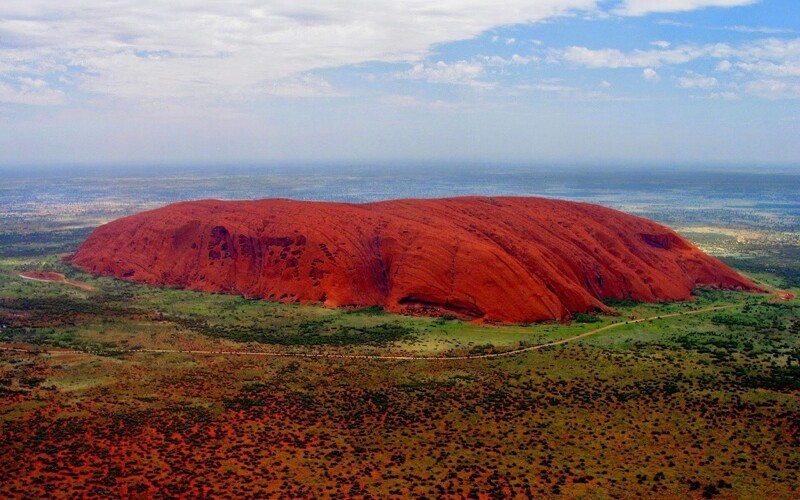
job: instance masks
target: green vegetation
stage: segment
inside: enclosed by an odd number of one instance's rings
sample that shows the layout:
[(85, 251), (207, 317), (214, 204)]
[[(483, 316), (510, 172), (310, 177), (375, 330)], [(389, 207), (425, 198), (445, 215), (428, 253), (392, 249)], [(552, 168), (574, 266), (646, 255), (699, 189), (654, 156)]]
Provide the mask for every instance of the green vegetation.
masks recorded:
[(292, 330), (266, 325), (237, 325), (209, 324), (207, 320), (178, 318), (171, 318), (175, 323), (195, 332), (214, 338), (223, 338), (242, 343), (255, 342), (266, 344), (311, 346), (332, 345), (386, 345), (387, 343), (411, 338), (413, 330), (399, 321), (360, 326), (333, 324), (336, 318), (332, 317), (315, 320), (307, 320), (299, 323)]
[(93, 229), (92, 227), (81, 227), (79, 228), (59, 228), (51, 230), (32, 232), (0, 232), (0, 255), (8, 257), (19, 257), (42, 256), (50, 255), (72, 251), (81, 242), (86, 239)]
[(597, 323), (602, 322), (602, 318), (597, 316), (583, 313), (576, 313), (574, 316), (573, 321), (580, 323)]
[[(244, 496), (255, 487), (269, 496), (472, 496), (595, 497), (640, 496), (681, 497), (752, 496), (790, 497), (800, 480), (800, 385), (800, 300), (776, 301), (775, 296), (698, 289), (694, 301), (656, 304), (608, 301), (620, 315), (578, 314), (572, 322), (525, 325), (481, 325), (454, 318), (400, 317), (376, 308), (337, 310), (301, 305), (283, 305), (225, 295), (144, 286), (84, 274), (62, 262), (60, 256), (19, 253), (0, 258), (0, 343), (37, 349), (92, 351), (88, 354), (0, 352), (0, 441), (3, 496), (147, 496), (165, 492), (172, 496)], [(437, 361), (413, 361), (131, 352), (141, 348), (297, 354), (456, 356), (497, 353), (575, 336), (613, 323), (621, 326), (574, 342), (505, 358)], [(96, 287), (91, 292), (64, 284), (23, 280), (15, 275), (23, 270), (51, 270)], [(763, 271), (752, 276), (770, 286), (781, 286), (786, 278)], [(676, 317), (665, 316), (714, 306), (726, 309)], [(634, 318), (662, 318), (635, 323)]]
[[(612, 316), (579, 315), (572, 324), (553, 323), (536, 325), (491, 326), (466, 322), (451, 316), (435, 318), (391, 315), (378, 307), (347, 310), (336, 310), (292, 304), (285, 305), (227, 295), (196, 292), (171, 288), (157, 288), (87, 275), (64, 263), (57, 256), (0, 259), (0, 313), (7, 311), (6, 329), (0, 332), (0, 339), (84, 350), (117, 344), (120, 349), (147, 344), (161, 348), (203, 344), (246, 350), (252, 345), (300, 348), (316, 347), (347, 348), (361, 354), (376, 354), (389, 351), (396, 354), (439, 355), (461, 355), (479, 352), (497, 352), (571, 336), (620, 319)], [(89, 292), (65, 285), (24, 280), (15, 275), (22, 270), (47, 270), (63, 273), (71, 280), (92, 285), (97, 290)], [(672, 312), (674, 305), (665, 304), (648, 307)], [(135, 333), (131, 332), (133, 323), (137, 326)]]
[(689, 229), (680, 232), (702, 248), (718, 256), (730, 266), (753, 275), (757, 278), (765, 278), (774, 286), (785, 289), (800, 288), (800, 232), (766, 232), (738, 231), (739, 236), (735, 235), (737, 231), (722, 229), (716, 231), (709, 229), (700, 233)]
[(794, 246), (787, 246), (778, 253), (779, 257), (777, 261), (765, 262), (764, 259), (751, 259), (735, 258), (731, 257), (723, 259), (727, 264), (745, 272), (757, 274), (766, 273), (771, 275), (780, 279), (778, 286), (785, 289), (794, 288), (800, 288), (800, 251)]

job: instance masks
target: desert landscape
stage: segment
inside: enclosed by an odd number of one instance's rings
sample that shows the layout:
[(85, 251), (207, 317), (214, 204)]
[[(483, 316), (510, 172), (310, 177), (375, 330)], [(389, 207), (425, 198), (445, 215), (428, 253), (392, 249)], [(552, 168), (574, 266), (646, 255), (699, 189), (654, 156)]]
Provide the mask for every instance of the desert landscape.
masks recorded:
[[(741, 240), (724, 229), (682, 229), (693, 241), (656, 223), (592, 205), (523, 198), (472, 198), (431, 203), (418, 219), (393, 215), (416, 201), (378, 204), (378, 211), (341, 203), (344, 231), (337, 231), (336, 212), (285, 210), (297, 202), (253, 202), (260, 210), (214, 201), (169, 205), (71, 236), (61, 253), (51, 250), (66, 234), (51, 228), (52, 244), (33, 233), (5, 233), (0, 279), (0, 338), (2, 409), (2, 489), (7, 496), (89, 495), (108, 496), (247, 496), (256, 491), (278, 496), (625, 496), (791, 496), (800, 466), (798, 451), (798, 281), (790, 241), (762, 228), (762, 238)], [(525, 251), (575, 251), (574, 243), (547, 247), (561, 229), (542, 230), (554, 216), (542, 207), (566, 208), (554, 212), (587, 231), (580, 240), (602, 246), (601, 253), (579, 250), (592, 279), (567, 281), (590, 297), (567, 313), (533, 322), (487, 320), (448, 306), (453, 256), (473, 238), (490, 250), (474, 255), (525, 263)], [(372, 283), (384, 273), (364, 270), (382, 259), (388, 271), (404, 262), (396, 256), (416, 249), (425, 237), (446, 256), (443, 282), (393, 272), (405, 295), (413, 285), (443, 291), (423, 309), (384, 310), (394, 285), (365, 289), (382, 291), (374, 302), (302, 300), (278, 295), (306, 287), (315, 294), (313, 267), (332, 266), (320, 244), (336, 259), (341, 276), (324, 286)], [(660, 290), (677, 294), (666, 301), (620, 298), (619, 282), (600, 287), (595, 276), (617, 276), (636, 265), (658, 277), (660, 258), (694, 272)], [(273, 252), (274, 288), (265, 294), (248, 268)], [(477, 237), (495, 209), (514, 213), (503, 217), (515, 231)], [(197, 291), (184, 269), (215, 273)], [(700, 252), (697, 247), (715, 249), (734, 269)], [(38, 216), (35, 220), (74, 227), (76, 222)], [(639, 256), (622, 261), (605, 256), (635, 250)], [(607, 238), (612, 232), (628, 243), (617, 249)], [(306, 251), (292, 256), (301, 233)], [(239, 271), (248, 275), (243, 283), (230, 279)], [(453, 228), (444, 238), (435, 223)], [(251, 225), (256, 215), (271, 224)], [(492, 275), (481, 266), (480, 280)], [(263, 248), (259, 258), (250, 241)], [(777, 248), (787, 259), (775, 260)]]
[(0, 500), (59, 499), (719, 499), (796, 500), (800, 494), (800, 28), (800, 2), (789, 0), (240, 0), (68, 0), (1, 0), (0, 5)]

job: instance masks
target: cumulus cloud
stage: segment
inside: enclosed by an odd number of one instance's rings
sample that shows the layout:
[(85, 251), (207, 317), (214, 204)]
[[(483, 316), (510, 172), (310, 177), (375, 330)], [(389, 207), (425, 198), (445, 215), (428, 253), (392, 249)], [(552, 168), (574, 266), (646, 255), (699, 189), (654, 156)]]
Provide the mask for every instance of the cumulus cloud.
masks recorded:
[(657, 72), (657, 71), (651, 68), (645, 68), (642, 73), (642, 77), (646, 80), (652, 82), (657, 82), (660, 80), (660, 76)]
[(686, 89), (709, 89), (714, 87), (718, 84), (718, 80), (713, 77), (706, 76), (692, 72), (687, 72), (686, 76), (678, 78), (677, 83), (678, 87)]
[(416, 79), (422, 79), (432, 83), (466, 85), (478, 88), (491, 88), (493, 84), (482, 81), (481, 78), (485, 76), (486, 72), (483, 65), (477, 61), (467, 61), (463, 60), (450, 63), (440, 61), (431, 64), (423, 63), (416, 64), (409, 70), (396, 75), (401, 78)]
[(481, 61), (485, 66), (498, 67), (503, 67), (517, 65), (526, 65), (539, 59), (534, 56), (522, 56), (518, 54), (514, 54), (509, 58), (505, 58), (501, 56), (493, 55), (495, 56), (479, 56), (477, 59)]
[(745, 88), (749, 93), (759, 97), (773, 99), (800, 98), (800, 38), (786, 39), (768, 38), (743, 45), (732, 52), (731, 59), (736, 60), (733, 67), (751, 79), (745, 83)]
[(759, 61), (757, 62), (743, 62), (736, 65), (737, 68), (744, 71), (756, 73), (772, 77), (778, 77), (782, 78), (789, 77), (800, 77), (800, 61), (786, 61), (778, 63), (766, 61)]
[(768, 99), (796, 99), (800, 98), (800, 82), (794, 81), (777, 80), (771, 79), (765, 79), (761, 80), (755, 80), (747, 83), (746, 88), (749, 93)]
[[(647, 74), (653, 75), (647, 70), (668, 66), (680, 66), (702, 59), (717, 60), (715, 67), (720, 79), (726, 73), (731, 73), (749, 83), (745, 87), (749, 93), (760, 97), (779, 98), (794, 97), (793, 93), (800, 87), (800, 39), (765, 38), (735, 46), (724, 44), (689, 45), (661, 49), (637, 50), (626, 52), (615, 49), (594, 49), (574, 46), (559, 50), (550, 50), (549, 62), (564, 62), (589, 68), (643, 68)], [(721, 84), (717, 78), (688, 73), (678, 80), (678, 86), (684, 88), (710, 88)]]
[(591, 49), (584, 47), (573, 46), (563, 50), (550, 52), (557, 59), (562, 59), (572, 63), (591, 68), (633, 68), (656, 67), (667, 64), (682, 64), (696, 59), (706, 54), (708, 49), (703, 47), (685, 46), (667, 50), (636, 50), (632, 52), (626, 53), (616, 49)]
[(620, 6), (616, 9), (616, 13), (623, 15), (639, 16), (651, 13), (683, 12), (710, 7), (734, 7), (755, 4), (761, 0), (624, 0)]
[(574, 46), (550, 52), (551, 60), (560, 60), (592, 68), (621, 68), (652, 67), (683, 64), (702, 58), (720, 59), (721, 71), (729, 70), (730, 59), (737, 59), (751, 63), (771, 62), (777, 64), (789, 64), (800, 61), (800, 38), (788, 39), (767, 38), (736, 46), (725, 44), (685, 45), (668, 49), (636, 50), (625, 52), (615, 49), (590, 49), (586, 47)]
[(716, 66), (716, 71), (721, 72), (727, 72), (731, 70), (732, 69), (732, 65), (730, 61), (726, 60), (721, 60)]

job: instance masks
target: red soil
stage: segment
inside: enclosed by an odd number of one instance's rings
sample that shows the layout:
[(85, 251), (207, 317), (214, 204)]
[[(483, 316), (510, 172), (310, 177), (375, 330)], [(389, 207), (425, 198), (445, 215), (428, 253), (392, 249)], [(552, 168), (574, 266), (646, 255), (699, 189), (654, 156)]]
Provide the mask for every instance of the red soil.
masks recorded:
[(93, 291), (94, 287), (86, 284), (67, 280), (63, 274), (54, 272), (42, 271), (30, 271), (28, 272), (21, 273), (17, 276), (28, 279), (39, 281), (62, 283), (77, 287), (89, 291)]
[(697, 285), (746, 290), (761, 290), (716, 259), (709, 257), (670, 229), (650, 221), (596, 205), (537, 198), (493, 198), (469, 197), (431, 200), (400, 200), (363, 204), (294, 201), (279, 199), (252, 201), (185, 201), (118, 220), (98, 228), (69, 260), (85, 271), (155, 285), (175, 285), (197, 290), (229, 293), (284, 302), (319, 303), (332, 307), (380, 305), (393, 312), (455, 315), (494, 321), (525, 322), (566, 318), (572, 313), (607, 309), (600, 300), (612, 298), (646, 301), (686, 300)]

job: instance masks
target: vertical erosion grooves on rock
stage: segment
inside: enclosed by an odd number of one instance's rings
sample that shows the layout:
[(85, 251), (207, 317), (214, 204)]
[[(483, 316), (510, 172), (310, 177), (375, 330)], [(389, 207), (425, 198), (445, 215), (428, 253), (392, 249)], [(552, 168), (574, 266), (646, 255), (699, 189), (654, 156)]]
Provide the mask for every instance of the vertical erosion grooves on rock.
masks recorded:
[(403, 200), (356, 204), (283, 200), (231, 201), (208, 200), (178, 203), (114, 221), (95, 230), (70, 260), (84, 271), (154, 285), (178, 286), (196, 290), (230, 293), (284, 302), (320, 303), (330, 307), (381, 306), (392, 312), (456, 316), (502, 322), (526, 322), (563, 319), (573, 313), (604, 310), (604, 298), (664, 301), (689, 299), (695, 286), (758, 291), (755, 285), (669, 229), (651, 221), (595, 205), (547, 199), (466, 197), (445, 199)]

